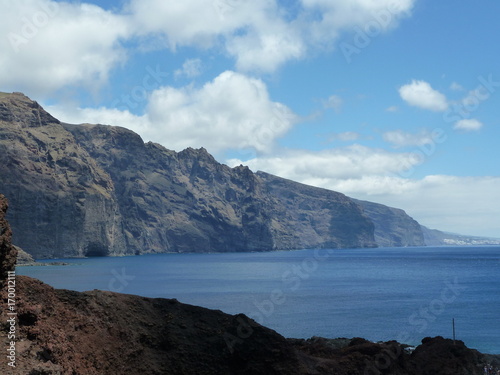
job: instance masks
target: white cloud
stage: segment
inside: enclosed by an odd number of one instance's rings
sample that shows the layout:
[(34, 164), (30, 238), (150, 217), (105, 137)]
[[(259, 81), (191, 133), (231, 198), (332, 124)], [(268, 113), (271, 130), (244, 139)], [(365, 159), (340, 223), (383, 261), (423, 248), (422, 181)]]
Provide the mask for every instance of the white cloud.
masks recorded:
[[(123, 9), (106, 11), (97, 6), (82, 2), (57, 2), (53, 0), (19, 0), (4, 6), (0, 15), (0, 33), (7, 37), (0, 39), (0, 80), (3, 90), (21, 91), (41, 99), (60, 90), (77, 90), (81, 88), (95, 92), (106, 83), (113, 69), (126, 62), (133, 45), (139, 49), (148, 47), (176, 49), (185, 46), (224, 52), (235, 60), (236, 69), (243, 72), (266, 73), (275, 71), (287, 62), (304, 58), (320, 46), (334, 47), (341, 33), (377, 19), (383, 13), (389, 11), (389, 23), (380, 25), (384, 29), (393, 27), (402, 16), (411, 10), (415, 0), (354, 1), (340, 0), (332, 2), (304, 0), (297, 14), (289, 15), (286, 8), (276, 0), (216, 0), (212, 1), (196, 0), (175, 1), (153, 0), (129, 0)], [(198, 74), (194, 66), (185, 66), (183, 72), (188, 75)]]
[(404, 85), (399, 89), (399, 93), (402, 99), (408, 103), (409, 105), (432, 111), (445, 111), (448, 107), (448, 103), (446, 97), (438, 91), (432, 88), (430, 84), (424, 81), (413, 80), (410, 84)]
[(144, 36), (156, 35), (165, 37), (168, 47), (174, 50), (180, 46), (196, 46), (204, 48), (212, 47), (216, 40), (216, 36), (234, 31), (237, 27), (246, 24), (239, 17), (229, 18), (222, 23), (215, 5), (210, 1), (193, 0), (175, 1), (149, 0), (131, 0), (127, 7), (127, 12), (132, 15), (136, 34)]
[(452, 82), (451, 86), (450, 84), (450, 89), (454, 91), (464, 91), (465, 89), (461, 85), (456, 82)]
[(396, 112), (400, 109), (396, 106), (391, 106), (387, 108), (386, 111), (389, 112)]
[(219, 45), (223, 45), (227, 53), (235, 58), (237, 69), (241, 71), (272, 72), (290, 60), (302, 59), (312, 50), (318, 47), (334, 47), (341, 33), (362, 26), (373, 27), (373, 24), (382, 31), (395, 27), (401, 18), (408, 15), (413, 7), (415, 0), (384, 0), (380, 1), (350, 0), (325, 1), (321, 0), (302, 0), (298, 14), (292, 17), (277, 0), (255, 0), (251, 1), (229, 0), (187, 0), (180, 2), (166, 2), (162, 0), (131, 0), (127, 10), (133, 16), (135, 28), (138, 34), (145, 36), (152, 35), (162, 35), (167, 45), (174, 50), (180, 46), (195, 46), (207, 49)]
[(45, 0), (20, 0), (3, 7), (0, 16), (0, 33), (6, 37), (0, 39), (0, 49), (2, 53), (0, 60), (0, 81), (5, 91), (21, 91), (37, 97), (54, 92), (64, 87), (79, 86), (94, 91), (107, 81), (110, 71), (125, 60), (126, 52), (119, 42), (121, 38), (130, 36), (126, 18), (112, 13), (90, 4), (75, 4)]
[(382, 0), (378, 1), (368, 0), (338, 0), (334, 1), (324, 0), (300, 0), (306, 11), (305, 17), (310, 17), (309, 22), (309, 27), (313, 43), (330, 44), (339, 36), (340, 32), (356, 27), (366, 30), (378, 30), (378, 32), (384, 31), (397, 26), (400, 19), (410, 14), (415, 2), (414, 0)]
[(402, 147), (419, 146), (435, 143), (435, 139), (436, 135), (432, 132), (424, 129), (417, 133), (410, 133), (400, 130), (390, 131), (383, 133), (383, 138), (385, 142), (391, 143), (394, 147), (398, 148)]
[(226, 71), (199, 89), (188, 88), (178, 89), (167, 87), (153, 93), (148, 108), (148, 115), (151, 122), (158, 125), (154, 131), (157, 140), (166, 145), (177, 149), (193, 146), (203, 146), (214, 152), (226, 149), (234, 149), (251, 147), (261, 152), (267, 152), (271, 150), (275, 139), (285, 134), (297, 119), (296, 115), (288, 108), (282, 104), (270, 100), (266, 85), (260, 80), (251, 78), (236, 72)]
[(348, 131), (350, 132), (335, 133), (331, 134), (328, 138), (329, 141), (333, 141), (338, 140), (346, 142), (353, 141), (360, 139), (362, 136), (360, 133), (356, 132)]
[(410, 153), (394, 153), (379, 149), (375, 149), (359, 145), (352, 145), (347, 147), (319, 151), (289, 150), (277, 156), (261, 157), (243, 162), (237, 159), (229, 160), (228, 165), (235, 166), (244, 163), (254, 170), (261, 170), (294, 180), (318, 186), (317, 180), (327, 184), (333, 181), (370, 176), (393, 174), (401, 173), (420, 162)]
[[(391, 180), (385, 191), (381, 189), (375, 193), (362, 186), (369, 186), (366, 181), (356, 181), (347, 193), (361, 199), (367, 199), (396, 207), (405, 209), (408, 213), (422, 224), (431, 228), (463, 234), (500, 238), (500, 225), (498, 221), (498, 213), (500, 209), (500, 192), (498, 188), (500, 181), (500, 177), (463, 177), (439, 175), (435, 176), (428, 176), (420, 180)], [(399, 185), (399, 189), (394, 187)]]
[(244, 71), (255, 71), (272, 72), (289, 60), (302, 58), (306, 52), (305, 44), (300, 30), (283, 19), (281, 10), (276, 1), (263, 0), (245, 1), (223, 0), (206, 1), (202, 0), (188, 0), (180, 2), (166, 2), (162, 0), (131, 0), (128, 10), (134, 17), (137, 32), (145, 36), (152, 34), (163, 35), (168, 46), (174, 50), (179, 46), (195, 46), (207, 49), (216, 46), (223, 45), (228, 53), (235, 58), (237, 69)]
[(343, 104), (343, 100), (340, 96), (336, 95), (331, 95), (328, 99), (323, 102), (324, 107), (333, 109), (337, 113), (341, 111)]
[(479, 120), (475, 119), (463, 119), (456, 122), (453, 127), (455, 130), (472, 131), (476, 131), (480, 130), (483, 126), (483, 125)]
[(272, 72), (285, 63), (291, 60), (297, 60), (303, 58), (306, 54), (307, 48), (306, 43), (300, 34), (289, 25), (279, 20), (272, 21), (270, 20), (265, 22), (263, 26), (259, 27), (248, 33), (243, 35), (235, 35), (227, 40), (226, 47), (229, 53), (236, 58), (236, 67), (240, 70), (245, 71)]
[(201, 59), (189, 59), (184, 62), (182, 69), (179, 69), (174, 72), (174, 76), (177, 78), (184, 76), (188, 78), (193, 78), (201, 74), (202, 64), (202, 63)]
[(261, 80), (248, 77), (242, 74), (230, 71), (226, 71), (199, 89), (189, 85), (183, 88), (163, 87), (154, 91), (149, 98), (145, 116), (132, 115), (129, 111), (103, 108), (93, 109), (67, 110), (61, 107), (49, 107), (49, 111), (62, 121), (77, 123), (89, 122), (123, 126), (139, 133), (144, 139), (160, 143), (169, 149), (180, 150), (189, 147), (205, 147), (211, 152), (216, 153), (231, 149), (252, 148), (259, 152), (265, 153), (272, 150), (275, 140), (286, 133), (297, 120), (297, 116), (285, 105), (271, 100), (266, 86)]

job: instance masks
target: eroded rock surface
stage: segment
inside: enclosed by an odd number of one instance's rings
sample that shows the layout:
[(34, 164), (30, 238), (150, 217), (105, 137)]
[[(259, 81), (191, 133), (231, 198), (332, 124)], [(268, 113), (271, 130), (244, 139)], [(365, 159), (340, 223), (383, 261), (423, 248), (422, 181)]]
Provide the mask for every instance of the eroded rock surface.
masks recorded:
[(254, 173), (246, 167), (231, 168), (218, 162), (203, 148), (174, 152), (154, 143), (144, 143), (138, 134), (120, 127), (97, 125), (70, 125), (61, 123), (24, 95), (17, 93), (0, 95), (0, 191), (9, 196), (11, 207), (9, 215), (14, 232), (14, 242), (37, 259), (83, 256), (99, 256), (161, 252), (264, 251), (277, 249), (375, 247), (373, 223), (352, 200), (341, 193), (310, 187), (263, 173)]

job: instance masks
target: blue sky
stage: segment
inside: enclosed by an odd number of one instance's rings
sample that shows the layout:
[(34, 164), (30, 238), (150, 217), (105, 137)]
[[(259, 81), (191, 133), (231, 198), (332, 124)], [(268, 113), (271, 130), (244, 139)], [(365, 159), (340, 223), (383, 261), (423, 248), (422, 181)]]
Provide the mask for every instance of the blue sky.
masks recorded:
[(290, 179), (343, 192), (348, 195), (402, 208), (424, 225), (448, 231), (474, 235), (500, 237), (500, 195), (499, 156), (500, 121), (497, 115), (500, 101), (500, 25), (496, 19), (500, 11), (500, 3), (495, 1), (365, 0), (186, 0), (182, 2), (161, 0), (85, 1), (20, 0), (15, 3), (1, 0), (0, 91), (21, 91), (40, 103), (62, 121), (74, 123), (103, 123), (127, 127), (139, 133), (145, 141), (153, 141), (178, 151), (189, 146), (206, 148), (220, 161), (231, 166), (242, 164)]

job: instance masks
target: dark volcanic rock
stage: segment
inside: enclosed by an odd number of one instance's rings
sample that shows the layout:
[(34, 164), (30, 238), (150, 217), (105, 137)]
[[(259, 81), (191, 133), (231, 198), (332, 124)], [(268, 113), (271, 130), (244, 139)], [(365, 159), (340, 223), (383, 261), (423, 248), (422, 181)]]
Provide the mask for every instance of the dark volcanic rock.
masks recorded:
[(422, 236), (419, 225), (402, 211), (366, 202), (356, 202), (342, 194), (297, 183), (261, 172), (254, 173), (244, 166), (232, 168), (219, 163), (204, 149), (187, 149), (177, 153), (151, 142), (145, 144), (139, 135), (125, 128), (100, 125), (64, 125), (43, 110), (38, 104), (21, 94), (0, 94), (0, 190), (9, 197), (11, 204), (9, 219), (14, 231), (14, 242), (36, 258), (48, 258), (86, 256), (100, 256), (157, 252), (262, 251), (282, 249), (317, 248), (342, 248), (423, 245)]
[[(72, 374), (91, 375), (204, 374), (303, 374), (296, 350), (281, 336), (275, 332), (249, 320), (243, 315), (232, 316), (220, 312), (180, 303), (175, 300), (146, 298), (109, 292), (95, 291), (83, 293), (54, 289), (35, 279), (18, 276), (17, 283), (19, 328), (18, 332), (16, 370), (8, 373), (5, 354), (0, 357), (0, 366), (3, 374)], [(240, 329), (242, 319), (252, 324), (250, 335)], [(244, 332), (236, 345), (230, 340), (240, 332)], [(3, 328), (0, 334), (3, 343), (5, 333)], [(2, 322), (6, 321), (3, 315)]]
[(112, 178), (123, 219), (124, 228), (127, 234), (128, 247), (135, 248), (139, 253), (143, 249), (157, 251), (254, 251), (319, 247), (359, 247), (374, 246), (372, 224), (350, 199), (339, 193), (311, 187), (262, 173), (254, 174), (246, 167), (231, 168), (218, 162), (203, 148), (197, 150), (190, 148), (178, 153), (166, 149), (158, 144), (150, 143), (144, 144), (137, 134), (123, 128), (97, 125), (65, 125), (75, 138)]
[(384, 247), (425, 246), (424, 234), (419, 223), (406, 214), (406, 212), (400, 209), (389, 207), (384, 205), (366, 201), (356, 200), (352, 199), (361, 206), (368, 217), (373, 221), (375, 228), (375, 240), (378, 245)]
[(477, 351), (467, 348), (462, 341), (455, 341), (441, 337), (429, 338), (422, 339), (422, 345), (418, 346), (412, 354), (411, 358), (415, 365), (418, 374), (427, 375), (439, 374), (448, 375), (462, 374), (475, 375), (483, 374), (484, 356)]
[(0, 123), (0, 189), (10, 200), (9, 220), (15, 233), (13, 241), (32, 255), (38, 258), (81, 256), (88, 254), (108, 255), (123, 253), (125, 243), (112, 180), (75, 141), (72, 135), (63, 128), (59, 122), (47, 113), (37, 104), (21, 94), (12, 94), (0, 97), (2, 112)]
[(280, 209), (274, 217), (276, 228), (285, 228), (280, 236), (281, 248), (291, 248), (298, 243), (304, 248), (316, 247), (337, 248), (374, 247), (373, 234), (374, 226), (368, 217), (364, 217), (363, 212), (357, 204), (343, 194), (328, 190), (305, 185), (262, 172), (257, 172), (257, 176), (262, 180), (268, 195), (277, 199), (280, 205), (276, 208)]
[(231, 168), (218, 162), (204, 149), (187, 149), (181, 152), (174, 152), (154, 143), (144, 143), (138, 135), (124, 128), (100, 125), (74, 125), (62, 124), (47, 113), (36, 103), (21, 94), (0, 95), (0, 189), (11, 200), (10, 221), (15, 234), (14, 242), (36, 258), (137, 254), (152, 252), (263, 251), (276, 249), (360, 247), (374, 247), (373, 225), (356, 204), (342, 194), (306, 186), (265, 174), (255, 174), (246, 167)]

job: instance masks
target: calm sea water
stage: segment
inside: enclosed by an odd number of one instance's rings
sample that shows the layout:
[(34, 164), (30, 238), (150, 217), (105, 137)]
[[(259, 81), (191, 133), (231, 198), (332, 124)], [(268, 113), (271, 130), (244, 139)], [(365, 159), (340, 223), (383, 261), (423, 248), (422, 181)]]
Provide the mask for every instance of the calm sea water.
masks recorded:
[(55, 287), (80, 291), (99, 289), (152, 297), (176, 298), (182, 302), (220, 310), (233, 314), (242, 312), (287, 337), (307, 338), (314, 335), (333, 338), (360, 336), (374, 341), (396, 339), (416, 346), (426, 336), (452, 337), (452, 319), (455, 318), (456, 338), (485, 353), (500, 353), (500, 247), (425, 247), (340, 250), (305, 250), (262, 253), (188, 254), (168, 254), (113, 258), (65, 259), (71, 266), (19, 267), (17, 273), (35, 277)]

